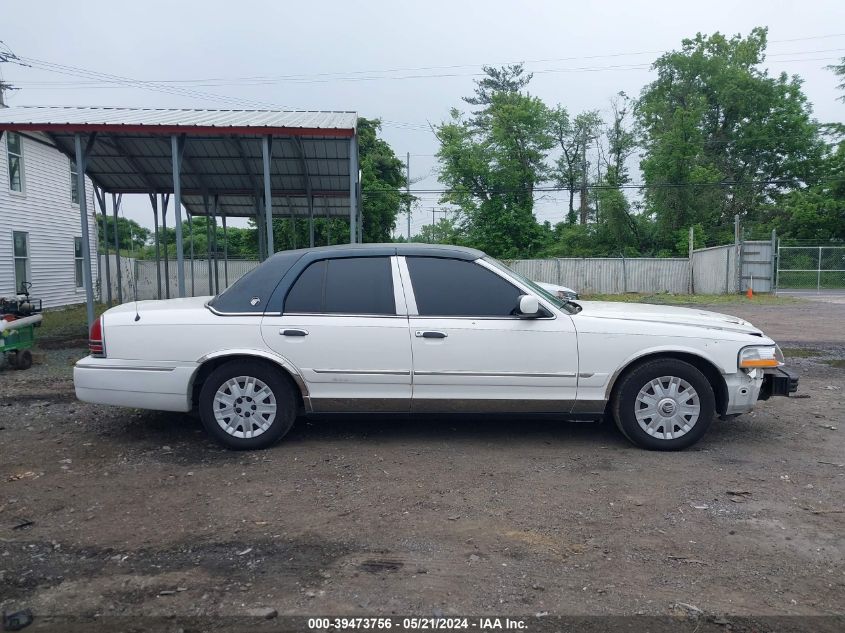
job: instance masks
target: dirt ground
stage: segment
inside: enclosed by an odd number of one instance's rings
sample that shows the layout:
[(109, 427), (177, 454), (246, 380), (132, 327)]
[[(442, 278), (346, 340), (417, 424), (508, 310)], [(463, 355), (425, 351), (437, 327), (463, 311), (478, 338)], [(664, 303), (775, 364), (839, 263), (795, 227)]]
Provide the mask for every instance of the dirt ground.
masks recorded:
[(37, 365), (25, 372), (0, 369), (0, 610), (31, 609), (37, 618), (30, 631), (43, 628), (51, 616), (117, 617), (127, 628), (139, 616), (239, 616), (270, 608), (282, 615), (443, 615), (458, 614), (643, 615), (703, 614), (722, 631), (731, 617), (778, 615), (816, 616), (845, 614), (845, 303), (801, 302), (777, 306), (719, 305), (717, 309), (747, 318), (778, 340), (801, 375), (800, 398), (777, 398), (759, 404), (755, 412), (731, 421), (717, 421), (702, 443), (681, 453), (653, 453), (631, 447), (610, 424), (511, 419), (350, 419), (300, 420), (285, 441), (268, 451), (231, 453), (210, 442), (192, 416), (118, 409), (84, 404), (74, 399), (70, 368), (84, 353), (77, 341), (53, 341), (37, 354)]

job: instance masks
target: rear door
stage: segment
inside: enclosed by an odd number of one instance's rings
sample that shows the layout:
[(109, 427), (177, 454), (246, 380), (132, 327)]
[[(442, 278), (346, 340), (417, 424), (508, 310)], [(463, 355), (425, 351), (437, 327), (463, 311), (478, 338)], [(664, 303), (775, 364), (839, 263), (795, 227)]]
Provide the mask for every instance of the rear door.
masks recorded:
[(281, 315), (264, 315), (262, 322), (262, 336), (269, 347), (290, 361), (300, 372), (308, 389), (314, 412), (355, 411), (408, 412), (410, 403), (411, 389), (411, 354), (406, 310), (395, 256), (335, 258), (315, 261), (305, 268), (291, 288), (281, 307)]
[(413, 389), (412, 412), (488, 411), (505, 413), (538, 412), (568, 413), (572, 408), (576, 397), (578, 358), (575, 328), (569, 316), (555, 310), (540, 298), (546, 316), (528, 319), (515, 315), (520, 295), (530, 293), (482, 261), (408, 256), (400, 259), (400, 270), (411, 282), (405, 284), (413, 357)]

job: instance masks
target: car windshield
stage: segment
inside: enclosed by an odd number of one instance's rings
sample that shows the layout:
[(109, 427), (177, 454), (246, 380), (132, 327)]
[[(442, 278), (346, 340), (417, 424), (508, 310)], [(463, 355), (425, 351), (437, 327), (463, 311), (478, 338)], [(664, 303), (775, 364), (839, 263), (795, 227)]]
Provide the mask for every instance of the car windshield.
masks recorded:
[(578, 312), (577, 306), (571, 302), (560, 298), (542, 287), (533, 281), (516, 272), (497, 259), (488, 256), (484, 258), (486, 262), (505, 272), (510, 276), (514, 277), (529, 287), (541, 297), (556, 307), (565, 311), (571, 314)]

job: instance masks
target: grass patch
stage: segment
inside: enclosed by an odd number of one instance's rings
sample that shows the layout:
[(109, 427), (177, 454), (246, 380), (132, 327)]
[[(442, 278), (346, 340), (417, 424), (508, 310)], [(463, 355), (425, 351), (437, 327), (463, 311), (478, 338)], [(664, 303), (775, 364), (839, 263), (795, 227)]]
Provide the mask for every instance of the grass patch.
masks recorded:
[(838, 368), (845, 369), (845, 359), (833, 359), (829, 360), (822, 361), (833, 367)]
[(782, 305), (798, 303), (802, 300), (793, 297), (764, 294), (755, 294), (753, 299), (749, 299), (744, 295), (686, 295), (662, 293), (657, 294), (637, 293), (627, 293), (623, 294), (606, 294), (582, 295), (583, 300), (594, 301), (604, 301), (661, 304), (666, 305), (701, 305), (724, 304), (735, 305), (740, 304), (755, 305)]
[(817, 350), (805, 348), (782, 348), (784, 355), (795, 358), (805, 358), (816, 357), (824, 355), (824, 352)]
[[(40, 327), (36, 331), (36, 340), (41, 339), (68, 339), (80, 337), (87, 338), (88, 332), (86, 308), (85, 303), (60, 309), (52, 310), (46, 310), (42, 313), (43, 319)], [(95, 303), (95, 315), (98, 316), (108, 308), (107, 304)]]

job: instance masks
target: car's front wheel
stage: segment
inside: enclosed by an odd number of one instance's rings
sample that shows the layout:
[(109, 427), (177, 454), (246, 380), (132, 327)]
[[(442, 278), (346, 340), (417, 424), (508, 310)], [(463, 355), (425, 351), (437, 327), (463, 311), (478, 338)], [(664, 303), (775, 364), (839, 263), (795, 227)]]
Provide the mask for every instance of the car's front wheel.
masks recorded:
[(651, 450), (678, 450), (691, 446), (705, 434), (715, 415), (715, 398), (713, 389), (706, 376), (694, 366), (681, 360), (667, 358), (648, 361), (636, 367), (623, 376), (616, 390), (612, 404), (612, 412), (618, 427), (627, 438), (637, 445)]
[(208, 433), (223, 445), (236, 450), (260, 449), (274, 444), (290, 430), (296, 417), (297, 400), (293, 385), (278, 371), (264, 362), (235, 360), (227, 363), (214, 370), (204, 382), (199, 397), (199, 406), (202, 422)]

